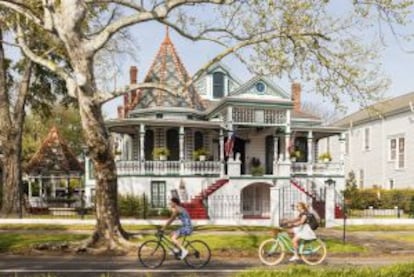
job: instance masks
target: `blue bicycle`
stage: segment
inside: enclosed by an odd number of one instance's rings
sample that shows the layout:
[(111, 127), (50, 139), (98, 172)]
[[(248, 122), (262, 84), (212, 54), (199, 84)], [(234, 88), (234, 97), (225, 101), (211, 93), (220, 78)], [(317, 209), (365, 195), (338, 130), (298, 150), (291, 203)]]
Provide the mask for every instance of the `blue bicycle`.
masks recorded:
[[(292, 241), (287, 232), (283, 229), (274, 229), (274, 238), (269, 239), (262, 242), (259, 248), (259, 257), (262, 263), (271, 266), (279, 264), (284, 258), (287, 253), (294, 253), (294, 249), (292, 243)], [(325, 260), (327, 253), (326, 247), (324, 242), (319, 239), (314, 239), (312, 240), (301, 240), (299, 244), (298, 254), (304, 262), (310, 265), (315, 265), (319, 264)]]

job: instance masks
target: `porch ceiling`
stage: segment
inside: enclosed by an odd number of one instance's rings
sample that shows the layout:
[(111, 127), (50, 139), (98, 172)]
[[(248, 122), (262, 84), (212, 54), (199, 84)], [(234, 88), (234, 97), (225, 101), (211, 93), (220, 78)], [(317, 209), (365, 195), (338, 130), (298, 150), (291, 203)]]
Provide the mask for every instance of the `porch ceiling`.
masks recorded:
[(292, 130), (294, 132), (302, 132), (306, 134), (310, 131), (312, 131), (314, 139), (320, 139), (326, 137), (332, 136), (339, 135), (347, 130), (346, 128), (329, 127), (319, 126), (312, 126), (308, 127), (293, 127)]
[(218, 129), (223, 124), (222, 121), (203, 121), (193, 120), (155, 119), (145, 119), (128, 118), (122, 119), (109, 120), (105, 122), (106, 126), (111, 132), (126, 133), (136, 133), (138, 128), (140, 124), (145, 124), (146, 126), (163, 127), (181, 127), (179, 126), (188, 127), (206, 129)]

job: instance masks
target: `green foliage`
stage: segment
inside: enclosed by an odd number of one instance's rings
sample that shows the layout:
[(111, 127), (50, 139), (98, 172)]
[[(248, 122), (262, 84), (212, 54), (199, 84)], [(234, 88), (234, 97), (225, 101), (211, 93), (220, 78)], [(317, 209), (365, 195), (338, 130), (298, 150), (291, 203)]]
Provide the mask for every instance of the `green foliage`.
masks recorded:
[(164, 156), (168, 157), (170, 154), (170, 153), (169, 149), (168, 149), (164, 147), (155, 147), (153, 150), (153, 159), (156, 160), (157, 160), (161, 157), (159, 156)]
[(250, 166), (250, 173), (254, 176), (262, 176), (264, 173), (264, 169), (261, 165), (261, 163), (260, 159), (254, 157), (251, 159)]
[(248, 277), (252, 276), (259, 277), (330, 277), (341, 277), (345, 276), (360, 277), (383, 277), (385, 276), (412, 277), (414, 270), (414, 263), (410, 263), (408, 264), (404, 264), (381, 267), (363, 267), (335, 268), (311, 268), (307, 266), (296, 265), (286, 268), (286, 270), (271, 271), (267, 270), (254, 270), (238, 274), (237, 277)]
[(414, 196), (412, 196), (410, 201), (409, 212), (409, 216), (412, 218), (414, 218)]
[(331, 161), (332, 159), (331, 154), (328, 152), (324, 152), (326, 153), (321, 153), (323, 154), (319, 155), (318, 159), (322, 161), (326, 160)]
[(409, 213), (411, 208), (412, 199), (414, 196), (414, 190), (410, 189), (394, 190), (388, 190), (373, 188), (361, 190), (357, 188), (355, 176), (353, 172), (350, 172), (346, 181), (346, 186), (343, 192), (345, 199), (348, 200), (348, 208), (355, 209), (359, 210), (366, 209), (371, 206), (376, 209), (393, 209), (397, 206), (403, 210), (407, 213)]
[(148, 215), (149, 211), (149, 205), (147, 197), (144, 195), (140, 196), (132, 194), (122, 194), (118, 196), (118, 202), (120, 215), (126, 217), (144, 218)]
[(193, 159), (195, 160), (199, 160), (199, 157), (202, 156), (208, 156), (209, 154), (209, 153), (206, 149), (202, 148), (196, 150), (194, 150), (192, 154), (193, 154)]
[(81, 130), (82, 130), (81, 125), (79, 111), (72, 107), (56, 106), (51, 111), (51, 115), (46, 117), (37, 113), (33, 113), (26, 116), (23, 133), (23, 161), (28, 162), (35, 152), (38, 150), (49, 131), (54, 126), (56, 126), (60, 134), (76, 156), (81, 155), (84, 142)]

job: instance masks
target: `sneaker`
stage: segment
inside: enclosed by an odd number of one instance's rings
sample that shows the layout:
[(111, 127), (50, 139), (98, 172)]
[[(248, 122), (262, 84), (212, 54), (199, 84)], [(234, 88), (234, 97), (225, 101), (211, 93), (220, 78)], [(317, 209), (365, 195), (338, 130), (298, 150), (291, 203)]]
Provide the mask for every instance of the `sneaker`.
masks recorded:
[(188, 254), (188, 250), (184, 249), (183, 249), (181, 253), (180, 259), (183, 260)]
[(291, 262), (293, 262), (299, 260), (299, 257), (295, 255), (293, 256), (288, 260)]

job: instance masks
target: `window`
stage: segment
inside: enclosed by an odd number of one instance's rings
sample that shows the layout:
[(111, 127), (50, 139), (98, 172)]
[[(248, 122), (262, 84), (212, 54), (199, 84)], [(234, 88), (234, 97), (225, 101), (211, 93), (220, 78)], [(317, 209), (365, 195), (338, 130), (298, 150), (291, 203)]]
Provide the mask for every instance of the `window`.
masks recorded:
[(397, 142), (397, 140), (398, 139), (394, 138), (390, 140), (390, 145), (389, 160), (391, 161), (395, 161), (396, 159)]
[(400, 137), (399, 139), (398, 137), (398, 157), (397, 168), (399, 168), (400, 169), (405, 167), (405, 141), (404, 137)]
[(162, 208), (166, 207), (166, 185), (165, 181), (152, 181), (151, 184), (151, 206), (154, 208)]
[(370, 128), (365, 128), (364, 133), (364, 150), (370, 150)]
[(359, 185), (360, 189), (363, 189), (364, 187), (364, 170), (362, 169), (360, 169), (359, 176)]
[(214, 73), (213, 74), (213, 98), (222, 98), (224, 95), (224, 73), (220, 72), (216, 72)]
[(197, 131), (196, 133), (195, 131), (194, 138), (194, 150), (198, 150), (203, 148), (204, 144), (203, 134), (199, 131)]

